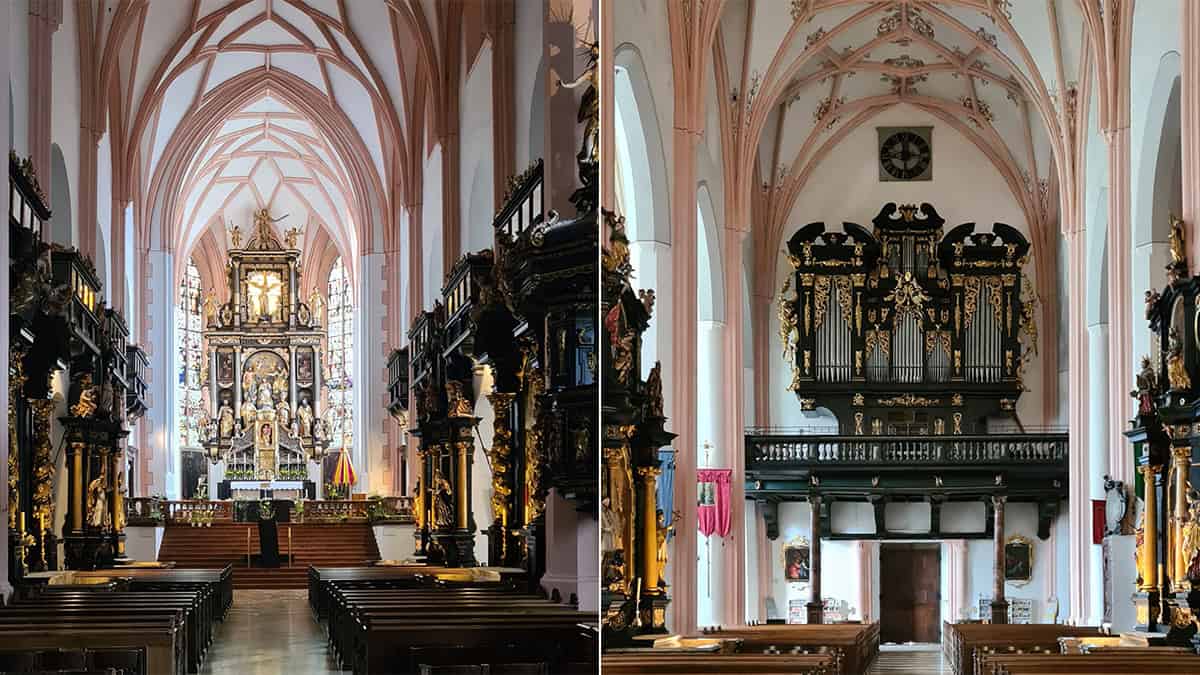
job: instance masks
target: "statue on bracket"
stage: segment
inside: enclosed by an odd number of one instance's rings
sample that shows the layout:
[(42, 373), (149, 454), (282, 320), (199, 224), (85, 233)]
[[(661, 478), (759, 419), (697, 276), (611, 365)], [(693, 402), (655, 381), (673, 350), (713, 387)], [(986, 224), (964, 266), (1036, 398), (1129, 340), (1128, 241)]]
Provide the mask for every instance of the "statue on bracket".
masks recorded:
[(222, 403), (218, 412), (219, 426), (219, 433), (222, 438), (228, 438), (232, 434), (234, 427), (234, 415), (227, 399)]
[(88, 521), (91, 526), (102, 529), (107, 529), (111, 524), (111, 516), (108, 512), (107, 505), (107, 464), (101, 464), (101, 474), (90, 482), (87, 489), (89, 517)]

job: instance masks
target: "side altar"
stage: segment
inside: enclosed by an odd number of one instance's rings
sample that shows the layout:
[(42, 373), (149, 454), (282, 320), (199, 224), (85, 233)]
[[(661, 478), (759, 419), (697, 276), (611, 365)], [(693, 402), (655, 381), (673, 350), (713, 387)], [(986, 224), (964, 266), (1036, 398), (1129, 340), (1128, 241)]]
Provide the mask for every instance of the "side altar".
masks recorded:
[(275, 234), (269, 213), (264, 209), (256, 212), (253, 233), (243, 247), (240, 226), (230, 229), (232, 245), (226, 265), (228, 294), (222, 303), (210, 289), (203, 302), (207, 362), (205, 376), (208, 398), (216, 413), (205, 423), (205, 450), (211, 463), (225, 462), (224, 480), (217, 486), (218, 496), (257, 499), (261, 490), (312, 493), (307, 464), (321, 460), (328, 441), (328, 423), (321, 418), (322, 345), (326, 336), (322, 325), (323, 299), (315, 291), (306, 303), (300, 300), (300, 250), (295, 246), (299, 230), (289, 229), (282, 244)]

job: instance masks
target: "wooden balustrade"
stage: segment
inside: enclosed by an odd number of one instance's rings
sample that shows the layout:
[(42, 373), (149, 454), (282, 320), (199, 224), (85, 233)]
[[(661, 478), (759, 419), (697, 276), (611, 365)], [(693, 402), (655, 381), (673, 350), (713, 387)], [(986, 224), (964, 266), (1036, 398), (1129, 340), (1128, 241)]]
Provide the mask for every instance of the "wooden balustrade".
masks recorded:
[[(302, 507), (293, 509), (292, 519), (299, 522), (334, 522), (357, 521), (405, 523), (413, 523), (413, 510), (411, 496), (389, 496), (367, 500), (303, 500)], [(126, 500), (127, 522), (132, 525), (168, 524), (202, 526), (214, 523), (234, 521), (234, 500), (169, 500), (151, 497), (134, 497)]]

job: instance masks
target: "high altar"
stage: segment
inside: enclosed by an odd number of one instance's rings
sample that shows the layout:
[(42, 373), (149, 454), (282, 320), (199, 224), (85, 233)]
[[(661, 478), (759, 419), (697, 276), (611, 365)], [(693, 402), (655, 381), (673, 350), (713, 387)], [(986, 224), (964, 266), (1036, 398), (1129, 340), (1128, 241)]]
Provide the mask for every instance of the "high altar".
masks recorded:
[(211, 289), (204, 300), (205, 340), (207, 347), (207, 392), (216, 414), (206, 423), (205, 444), (210, 461), (226, 461), (225, 480), (219, 488), (218, 497), (241, 496), (258, 499), (260, 489), (274, 489), (276, 497), (291, 496), (307, 477), (308, 458), (319, 458), (328, 440), (328, 424), (320, 416), (322, 322), (323, 300), (315, 291), (307, 303), (299, 298), (299, 259), (302, 252), (295, 246), (299, 230), (288, 230), (283, 245), (275, 235), (270, 215), (265, 208), (255, 213), (254, 231), (243, 247), (241, 228), (235, 225), (230, 231), (232, 246), (226, 266), (229, 295), (220, 304)]

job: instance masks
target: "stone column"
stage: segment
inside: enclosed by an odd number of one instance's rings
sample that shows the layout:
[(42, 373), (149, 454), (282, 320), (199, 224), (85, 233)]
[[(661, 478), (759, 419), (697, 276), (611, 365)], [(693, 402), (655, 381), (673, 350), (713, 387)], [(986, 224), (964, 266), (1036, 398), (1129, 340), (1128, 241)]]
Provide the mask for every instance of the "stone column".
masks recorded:
[(811, 534), (810, 555), (810, 573), (809, 600), (807, 604), (807, 624), (823, 624), (823, 611), (821, 583), (822, 579), (821, 570), (821, 523), (820, 516), (822, 499), (820, 495), (811, 495), (809, 499), (810, 509), (810, 530)]
[(968, 569), (967, 564), (967, 543), (965, 539), (946, 540), (947, 562), (948, 616), (944, 617), (945, 621), (956, 622), (963, 618), (964, 611), (969, 609), (969, 599), (967, 592)]
[[(1091, 476), (1089, 469), (1089, 438), (1092, 434), (1089, 424), (1089, 402), (1094, 398), (1089, 387), (1091, 361), (1085, 302), (1068, 302), (1068, 381), (1067, 414), (1072, 447), (1080, 450), (1069, 455), (1069, 520), (1072, 533), (1090, 532), (1091, 514), (1090, 492)], [(1069, 592), (1070, 622), (1088, 626), (1092, 593), (1099, 582), (1093, 583), (1089, 575), (1092, 546), (1090, 538), (1072, 535), (1069, 539)], [(1082, 217), (1068, 221), (1063, 230), (1067, 240), (1068, 296), (1081, 299), (1085, 297), (1087, 268), (1086, 233), (1082, 228)]]
[(1005, 560), (1004, 515), (1005, 496), (994, 495), (992, 499), (994, 511), (994, 573), (993, 596), (991, 604), (991, 622), (995, 624), (1008, 624), (1007, 610), (1009, 604), (1005, 598), (1005, 581), (1004, 576)]
[(297, 391), (297, 354), (295, 344), (289, 344), (288, 348), (289, 356), (289, 366), (290, 370), (289, 379), (289, 400), (293, 415), (298, 404)]

